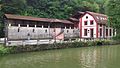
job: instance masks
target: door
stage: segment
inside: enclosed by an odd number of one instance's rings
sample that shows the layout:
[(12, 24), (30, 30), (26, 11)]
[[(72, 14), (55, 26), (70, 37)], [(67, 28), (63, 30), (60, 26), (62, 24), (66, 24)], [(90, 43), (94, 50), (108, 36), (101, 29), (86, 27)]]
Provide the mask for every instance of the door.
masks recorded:
[(90, 29), (90, 38), (93, 38), (94, 36), (94, 30), (92, 29)]

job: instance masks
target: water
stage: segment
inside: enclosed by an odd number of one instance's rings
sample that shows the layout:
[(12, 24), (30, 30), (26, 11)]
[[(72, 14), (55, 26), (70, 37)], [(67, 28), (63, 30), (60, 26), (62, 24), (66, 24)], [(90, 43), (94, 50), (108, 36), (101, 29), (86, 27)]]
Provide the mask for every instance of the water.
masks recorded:
[(25, 53), (17, 54), (12, 54), (7, 56), (1, 57), (0, 58), (0, 68), (120, 68), (120, 45), (116, 45), (114, 46), (102, 46), (90, 47), (74, 48), (67, 49), (53, 50), (44, 51), (36, 52)]

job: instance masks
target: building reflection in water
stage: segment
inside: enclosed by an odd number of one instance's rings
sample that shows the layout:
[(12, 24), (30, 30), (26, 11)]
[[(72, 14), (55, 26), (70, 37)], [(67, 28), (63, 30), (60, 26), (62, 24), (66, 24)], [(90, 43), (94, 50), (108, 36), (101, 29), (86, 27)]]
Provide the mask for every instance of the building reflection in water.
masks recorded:
[(78, 52), (79, 64), (82, 68), (107, 68), (106, 65), (107, 65), (111, 66), (109, 65), (111, 61), (111, 65), (114, 61), (115, 63), (118, 57), (117, 53), (118, 55), (118, 49), (117, 51), (116, 47), (111, 46), (107, 46), (105, 47), (96, 47), (91, 49), (90, 47), (89, 49), (89, 47), (85, 49)]

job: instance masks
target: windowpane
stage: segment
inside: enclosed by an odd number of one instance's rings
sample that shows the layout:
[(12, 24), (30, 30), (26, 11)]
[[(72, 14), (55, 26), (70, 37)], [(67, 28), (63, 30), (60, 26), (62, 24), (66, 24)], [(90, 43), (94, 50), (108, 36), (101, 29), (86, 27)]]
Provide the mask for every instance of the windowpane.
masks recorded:
[(37, 22), (37, 27), (42, 27), (43, 23), (41, 22)]
[(67, 30), (67, 34), (69, 31), (70, 30)]
[(84, 29), (84, 36), (87, 36), (87, 29)]
[(111, 31), (112, 32), (111, 28), (109, 33), (111, 37), (112, 35)]
[(47, 30), (45, 30), (45, 33), (47, 33)]
[(94, 23), (92, 19), (90, 22), (90, 25), (93, 25)]
[(35, 27), (36, 22), (28, 21), (29, 25), (29, 27)]
[(22, 21), (20, 25), (22, 27), (27, 27), (26, 21)]
[(108, 36), (108, 29), (106, 29), (106, 36)]
[(18, 32), (20, 32), (20, 28), (18, 28)]
[(86, 19), (88, 19), (88, 16), (86, 16)]
[(84, 25), (87, 25), (88, 22), (86, 21), (84, 21)]
[(100, 27), (102, 27), (102, 24), (100, 24)]
[(35, 29), (33, 29), (33, 34), (35, 31)]
[(102, 36), (102, 29), (100, 27), (100, 36)]

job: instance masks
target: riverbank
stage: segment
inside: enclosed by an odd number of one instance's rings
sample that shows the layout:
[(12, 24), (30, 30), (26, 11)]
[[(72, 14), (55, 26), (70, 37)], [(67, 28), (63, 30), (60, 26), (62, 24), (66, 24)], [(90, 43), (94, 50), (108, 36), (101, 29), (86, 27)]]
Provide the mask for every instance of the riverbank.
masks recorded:
[(4, 55), (12, 53), (16, 53), (27, 52), (35, 51), (50, 50), (57, 49), (70, 48), (74, 48), (85, 47), (96, 46), (109, 45), (113, 45), (120, 44), (118, 42), (111, 40), (98, 40), (94, 41), (88, 41), (84, 42), (86, 41), (82, 41), (76, 42), (78, 41), (72, 42), (69, 41), (65, 43), (57, 43), (53, 44), (41, 45), (33, 45), (19, 46), (13, 46), (5, 47), (2, 43), (0, 46), (0, 55)]

